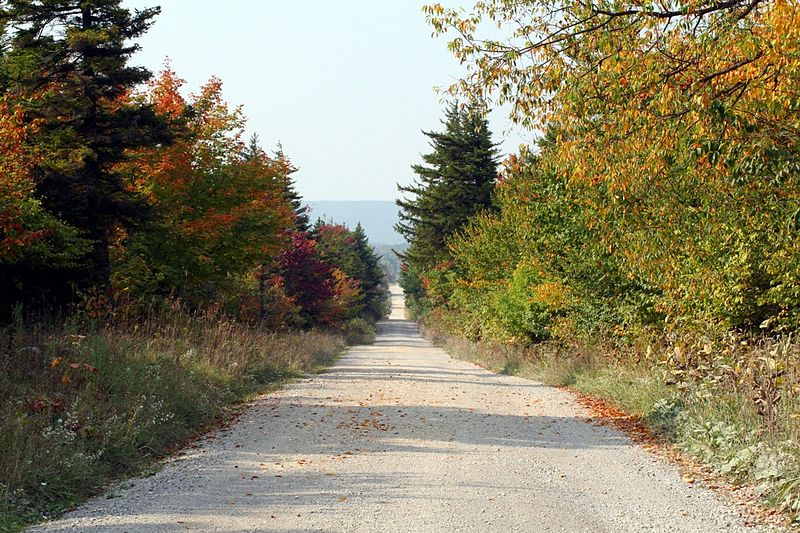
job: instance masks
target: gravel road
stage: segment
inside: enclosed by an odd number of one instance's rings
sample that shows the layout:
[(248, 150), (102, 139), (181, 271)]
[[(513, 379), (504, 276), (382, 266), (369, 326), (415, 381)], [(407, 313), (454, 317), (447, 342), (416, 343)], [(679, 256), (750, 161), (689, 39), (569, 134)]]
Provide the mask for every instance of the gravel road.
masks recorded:
[(391, 319), (382, 324), (375, 345), (355, 347), (328, 372), (301, 380), (254, 403), (234, 426), (166, 465), (154, 476), (133, 480), (58, 520), (31, 531), (133, 532), (198, 531), (230, 532), (271, 531), (502, 531), (625, 532), (629, 531), (712, 532), (764, 531), (746, 527), (737, 511), (700, 486), (684, 484), (675, 467), (631, 444), (623, 434), (582, 421), (585, 414), (566, 392), (525, 380), (495, 374), (454, 359), (419, 336), (415, 323), (403, 320), (402, 298), (395, 289)]

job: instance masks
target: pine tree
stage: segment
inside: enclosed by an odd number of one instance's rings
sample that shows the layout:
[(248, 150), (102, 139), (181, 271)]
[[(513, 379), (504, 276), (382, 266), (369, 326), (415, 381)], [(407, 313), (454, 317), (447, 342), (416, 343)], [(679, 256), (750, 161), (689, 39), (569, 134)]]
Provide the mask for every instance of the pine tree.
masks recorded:
[(134, 12), (121, 6), (121, 0), (7, 0), (0, 14), (12, 30), (9, 50), (4, 66), (9, 92), (26, 105), (27, 120), (37, 120), (38, 133), (29, 140), (44, 157), (35, 172), (37, 192), (45, 209), (80, 231), (92, 244), (80, 267), (62, 279), (50, 279), (54, 296), (66, 297), (73, 282), (79, 287), (108, 287), (110, 276), (109, 241), (114, 226), (130, 227), (147, 218), (149, 213), (141, 197), (127, 189), (115, 167), (126, 159), (127, 150), (168, 142), (169, 134), (166, 126), (150, 106), (124, 96), (152, 76), (146, 69), (128, 65), (128, 59), (140, 48), (132, 41), (148, 29), (158, 12), (157, 8)]
[(445, 113), (444, 132), (422, 132), (430, 139), (431, 153), (423, 155), (423, 163), (411, 166), (418, 178), (411, 186), (398, 186), (399, 190), (408, 196), (396, 202), (400, 209), (396, 230), (405, 237), (410, 244), (408, 250), (399, 255), (405, 265), (401, 282), (411, 296), (421, 296), (420, 276), (422, 272), (449, 258), (445, 242), (477, 213), (491, 206), (491, 197), (497, 173), (498, 151), (491, 139), (488, 123), (477, 106), (462, 107), (453, 103)]

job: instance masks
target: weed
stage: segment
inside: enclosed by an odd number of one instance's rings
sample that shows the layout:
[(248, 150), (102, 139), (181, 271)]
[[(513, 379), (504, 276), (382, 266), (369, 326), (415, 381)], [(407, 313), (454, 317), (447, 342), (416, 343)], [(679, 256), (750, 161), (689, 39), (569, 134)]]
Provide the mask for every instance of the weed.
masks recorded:
[(146, 319), (111, 319), (101, 326), (87, 326), (75, 321), (62, 325), (39, 323), (23, 327), (18, 324), (0, 332), (0, 342), (10, 363), (0, 380), (0, 531), (12, 531), (24, 525), (59, 513), (101, 490), (110, 480), (134, 473), (153, 471), (153, 462), (169, 454), (179, 444), (214, 422), (225, 408), (280, 382), (328, 364), (345, 348), (341, 336), (316, 331), (276, 333), (237, 323), (212, 313), (190, 315), (176, 306), (159, 310)]

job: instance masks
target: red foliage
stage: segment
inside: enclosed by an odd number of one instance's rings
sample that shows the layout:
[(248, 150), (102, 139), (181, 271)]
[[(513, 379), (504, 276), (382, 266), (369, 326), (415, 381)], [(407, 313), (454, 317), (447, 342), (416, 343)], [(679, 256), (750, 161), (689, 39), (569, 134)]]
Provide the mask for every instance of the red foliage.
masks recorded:
[(278, 259), (279, 269), (283, 277), (285, 291), (301, 308), (301, 312), (309, 323), (324, 324), (330, 324), (334, 318), (331, 314), (331, 303), (336, 293), (336, 281), (333, 275), (333, 268), (319, 257), (315, 241), (309, 238), (308, 234), (299, 232), (292, 235), (290, 244), (280, 255)]
[[(265, 153), (247, 154), (241, 139), (245, 120), (239, 108), (231, 109), (223, 99), (221, 80), (213, 78), (187, 101), (180, 92), (184, 83), (168, 66), (143, 95), (170, 124), (175, 136), (171, 145), (137, 151), (123, 169), (129, 177), (130, 187), (146, 196), (157, 215), (158, 230), (137, 238), (145, 244), (138, 249), (157, 250), (156, 256), (146, 260), (149, 267), (164, 272), (162, 290), (187, 290), (210, 283), (224, 285), (223, 279), (237, 277), (254, 271), (259, 265), (274, 259), (286, 243), (285, 233), (294, 225), (294, 212), (284, 196), (284, 173), (291, 164), (284, 158), (271, 159)], [(121, 288), (136, 284), (134, 280), (125, 278), (118, 283)]]

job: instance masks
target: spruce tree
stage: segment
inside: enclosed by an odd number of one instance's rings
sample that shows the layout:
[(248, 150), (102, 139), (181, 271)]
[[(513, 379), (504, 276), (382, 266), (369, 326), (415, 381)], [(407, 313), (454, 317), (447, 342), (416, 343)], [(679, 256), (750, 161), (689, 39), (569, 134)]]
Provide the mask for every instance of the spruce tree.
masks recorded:
[(491, 198), (496, 178), (499, 152), (492, 141), (488, 123), (477, 106), (462, 107), (454, 103), (445, 111), (444, 132), (423, 132), (430, 140), (431, 152), (422, 156), (424, 163), (411, 166), (418, 178), (411, 186), (397, 186), (406, 196), (396, 202), (400, 209), (396, 230), (409, 241), (409, 248), (400, 255), (404, 265), (401, 283), (412, 298), (423, 296), (419, 277), (424, 271), (449, 258), (446, 246), (447, 240), (478, 212), (491, 207)]
[(320, 257), (329, 264), (341, 270), (350, 278), (357, 281), (361, 292), (361, 297), (358, 302), (361, 309), (359, 315), (374, 322), (385, 317), (387, 309), (387, 288), (383, 271), (380, 265), (380, 260), (374, 249), (369, 243), (365, 231), (359, 222), (353, 231), (340, 224), (328, 223), (320, 219), (315, 225), (311, 233)]
[(118, 226), (129, 227), (147, 219), (146, 202), (127, 188), (115, 167), (126, 159), (127, 151), (169, 141), (168, 128), (150, 106), (125, 95), (152, 76), (146, 69), (129, 65), (128, 60), (140, 48), (132, 41), (145, 33), (158, 13), (158, 8), (132, 11), (123, 7), (120, 0), (7, 0), (0, 14), (10, 27), (11, 43), (4, 66), (9, 91), (27, 105), (28, 119), (37, 121), (40, 130), (30, 141), (46, 156), (36, 171), (38, 193), (46, 209), (80, 231), (91, 243), (91, 249), (78, 269), (64, 279), (51, 279), (53, 293), (66, 296), (72, 283), (80, 287), (108, 287), (110, 276), (109, 244), (111, 231)]
[(388, 311), (388, 291), (385, 274), (380, 263), (380, 258), (373, 247), (369, 243), (363, 228), (359, 222), (352, 234), (355, 242), (354, 247), (356, 253), (360, 260), (361, 266), (361, 271), (359, 275), (364, 296), (364, 313), (370, 320), (379, 320), (385, 317)]
[(295, 214), (295, 230), (299, 232), (307, 232), (311, 229), (309, 217), (309, 208), (303, 204), (303, 198), (296, 189), (296, 185), (292, 176), (298, 169), (291, 164), (283, 151), (281, 144), (279, 142), (275, 155), (276, 161), (280, 162), (284, 167), (283, 177), (284, 181), (284, 199), (289, 202)]
[[(288, 158), (284, 153), (281, 144), (279, 143), (272, 159), (277, 168), (278, 177), (282, 182), (283, 198), (291, 207), (295, 214), (295, 231), (302, 232), (308, 232), (311, 228), (309, 218), (309, 208), (303, 204), (302, 198), (296, 189), (294, 180), (292, 176), (298, 169), (292, 165)], [(260, 146), (258, 134), (253, 133), (243, 155), (245, 160), (249, 160), (263, 158), (267, 157), (264, 151)]]

